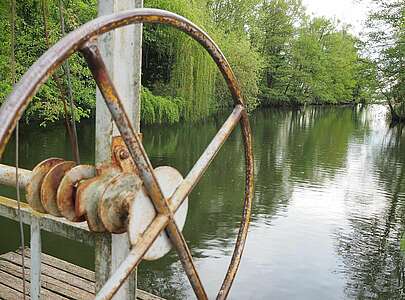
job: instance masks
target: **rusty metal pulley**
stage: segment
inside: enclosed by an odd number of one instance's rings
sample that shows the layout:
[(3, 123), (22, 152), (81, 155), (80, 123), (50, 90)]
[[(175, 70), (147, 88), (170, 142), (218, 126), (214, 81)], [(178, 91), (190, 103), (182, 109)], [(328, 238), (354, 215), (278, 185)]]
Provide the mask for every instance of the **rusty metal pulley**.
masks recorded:
[[(70, 221), (75, 222), (87, 221), (90, 230), (96, 232), (108, 232), (119, 234), (127, 232), (130, 224), (129, 238), (132, 244), (136, 242), (155, 217), (156, 212), (139, 176), (135, 165), (120, 136), (113, 139), (112, 163), (99, 166), (81, 165), (76, 166), (74, 161), (65, 161), (60, 158), (51, 158), (39, 163), (32, 172), (32, 179), (27, 188), (27, 198), (34, 210), (43, 213), (48, 213), (56, 217), (64, 217)], [(169, 198), (184, 179), (177, 170), (171, 167), (159, 167), (154, 170), (165, 197)], [(166, 234), (162, 232), (144, 258), (148, 260), (158, 259), (171, 250), (171, 244)], [(187, 197), (175, 215), (175, 219), (178, 225), (182, 230), (186, 219), (188, 200)]]
[[(248, 117), (239, 86), (231, 67), (215, 42), (200, 28), (188, 20), (170, 12), (154, 9), (134, 9), (99, 18), (88, 23), (67, 35), (44, 54), (27, 72), (0, 109), (0, 153), (1, 155), (17, 123), (28, 104), (41, 86), (64, 61), (75, 52), (82, 53), (105, 100), (107, 106), (122, 137), (115, 145), (119, 150), (113, 152), (113, 163), (108, 166), (76, 166), (58, 159), (48, 159), (34, 168), (32, 180), (27, 189), (27, 197), (30, 204), (36, 211), (60, 214), (72, 221), (87, 220), (90, 229), (94, 231), (128, 232), (132, 247), (128, 256), (110, 278), (97, 295), (96, 299), (110, 299), (141, 260), (158, 258), (168, 252), (170, 247), (174, 246), (196, 295), (200, 299), (207, 299), (207, 295), (192, 259), (190, 251), (181, 231), (186, 218), (188, 197), (224, 143), (239, 122), (244, 143), (246, 171), (244, 205), (240, 227), (233, 255), (226, 275), (216, 299), (226, 299), (238, 269), (246, 240), (250, 219), (253, 194), (253, 157), (251, 132)], [(153, 168), (139, 137), (135, 132), (124, 109), (118, 93), (109, 75), (97, 45), (97, 37), (114, 29), (137, 23), (150, 23), (167, 24), (184, 32), (201, 44), (211, 56), (224, 76), (234, 100), (234, 109), (192, 169), (184, 179), (176, 170), (170, 167)]]
[(28, 184), (26, 190), (26, 197), (27, 201), (33, 209), (39, 212), (45, 213), (46, 211), (42, 204), (41, 197), (41, 191), (42, 183), (46, 174), (50, 171), (52, 167), (58, 164), (63, 162), (63, 159), (57, 158), (50, 158), (40, 163), (32, 170), (32, 174), (31, 179)]
[(58, 188), (60, 183), (66, 172), (73, 168), (75, 166), (75, 162), (71, 161), (64, 161), (58, 164), (57, 164), (51, 168), (45, 176), (42, 183), (41, 188), (41, 202), (45, 210), (49, 213), (55, 216), (60, 216), (64, 215), (60, 212), (60, 209), (57, 204), (57, 200)]
[[(131, 244), (135, 245), (156, 216), (156, 211), (150, 198), (139, 176), (135, 165), (121, 137), (113, 138), (112, 154), (112, 163), (99, 166), (81, 165), (76, 166), (74, 161), (65, 161), (60, 158), (51, 158), (39, 163), (33, 170), (32, 179), (27, 188), (27, 198), (33, 209), (43, 213), (48, 213), (57, 217), (64, 217), (70, 221), (75, 222), (87, 221), (89, 229), (94, 232), (109, 232), (117, 234), (128, 232)], [(182, 175), (174, 168), (167, 166), (162, 166), (154, 169), (156, 177), (165, 197), (169, 199), (183, 181)], [(155, 260), (162, 257), (169, 252), (172, 247), (170, 238), (162, 231), (143, 258), (147, 260)], [(180, 230), (184, 227), (188, 208), (188, 198), (186, 198), (173, 216)]]
[(84, 221), (84, 214), (77, 213), (76, 204), (78, 197), (77, 192), (75, 196), (75, 191), (77, 191), (80, 186), (79, 184), (91, 179), (96, 176), (96, 169), (94, 166), (86, 165), (80, 165), (72, 168), (66, 172), (60, 182), (59, 186), (57, 190), (57, 195), (56, 199), (58, 208), (62, 216), (73, 222)]

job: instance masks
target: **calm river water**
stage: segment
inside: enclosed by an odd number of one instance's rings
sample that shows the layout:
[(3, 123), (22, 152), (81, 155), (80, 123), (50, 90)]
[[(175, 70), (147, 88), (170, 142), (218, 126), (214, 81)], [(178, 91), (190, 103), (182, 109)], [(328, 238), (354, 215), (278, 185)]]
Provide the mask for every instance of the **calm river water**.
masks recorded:
[[(312, 107), (299, 111), (277, 110), (264, 110), (254, 113), (251, 118), (254, 140), (256, 185), (252, 223), (244, 256), (229, 299), (400, 299), (405, 297), (404, 276), (404, 262), (399, 245), (405, 222), (405, 141), (399, 128), (390, 130), (385, 119), (385, 109), (379, 105), (366, 108), (326, 108)], [(184, 233), (211, 299), (216, 294), (226, 270), (233, 249), (242, 207), (244, 172), (242, 140), (238, 129), (229, 139), (199, 185), (190, 196), (189, 211)], [(154, 166), (169, 165), (177, 167), (185, 176), (222, 124), (225, 116), (220, 116), (204, 123), (144, 128), (144, 143)], [(141, 288), (171, 299), (191, 298), (192, 292), (175, 252), (173, 251), (161, 260), (141, 263), (139, 283)], [(61, 126), (44, 129), (25, 128), (21, 135), (21, 158), (23, 167), (31, 168), (40, 161), (51, 156), (71, 157), (68, 140)], [(44, 233), (43, 251), (89, 268), (93, 268), (93, 249)], [(90, 163), (94, 160), (94, 127), (90, 121), (79, 124), (79, 135), (83, 160)], [(0, 218), (0, 253), (16, 249), (18, 245), (17, 224)], [(4, 158), (6, 163), (14, 162), (11, 148)], [(15, 195), (13, 189), (2, 188), (2, 193), (11, 196)]]

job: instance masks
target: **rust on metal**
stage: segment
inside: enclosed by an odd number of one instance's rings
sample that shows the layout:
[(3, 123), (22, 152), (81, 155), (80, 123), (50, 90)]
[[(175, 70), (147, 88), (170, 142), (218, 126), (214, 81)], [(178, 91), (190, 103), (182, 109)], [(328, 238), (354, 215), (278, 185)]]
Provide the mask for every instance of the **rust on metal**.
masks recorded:
[(45, 176), (53, 166), (62, 162), (63, 162), (63, 159), (57, 158), (50, 158), (44, 161), (43, 161), (36, 165), (32, 171), (31, 179), (26, 188), (26, 197), (27, 201), (34, 210), (43, 213), (47, 213), (43, 206), (41, 201), (41, 197), (40, 193), (43, 180)]
[[(0, 164), (0, 184), (1, 184), (14, 187), (16, 186), (16, 168), (8, 165)], [(20, 168), (19, 169), (19, 187), (22, 188), (26, 188), (31, 179), (32, 173), (32, 172), (33, 171)]]
[(107, 182), (106, 187), (101, 197), (98, 207), (99, 216), (102, 220), (103, 224), (109, 232), (118, 234), (126, 232), (128, 228), (130, 206), (138, 192), (139, 192), (142, 186), (142, 182), (136, 175), (129, 173), (122, 173), (112, 178)]
[(78, 218), (84, 219), (86, 220), (90, 230), (94, 232), (105, 232), (106, 229), (99, 215), (99, 204), (101, 197), (105, 190), (107, 185), (111, 178), (113, 178), (119, 174), (119, 169), (112, 167), (108, 168), (104, 165), (102, 169), (98, 169), (99, 175), (96, 177), (86, 180), (79, 184), (76, 194), (75, 211), (75, 216)]
[(95, 167), (88, 165), (80, 165), (70, 169), (68, 172), (66, 172), (60, 182), (57, 192), (56, 202), (58, 209), (62, 216), (73, 222), (80, 222), (86, 220), (81, 216), (77, 216), (75, 212), (76, 192), (77, 185), (82, 181), (96, 176), (96, 171)]
[[(112, 163), (120, 167), (123, 172), (125, 172), (137, 174), (139, 173), (135, 164), (128, 150), (122, 137), (121, 136), (117, 136), (112, 138)], [(141, 133), (137, 133), (137, 135), (140, 141), (142, 141), (142, 135)]]
[(45, 210), (49, 213), (53, 215), (58, 217), (62, 216), (57, 206), (56, 199), (57, 191), (60, 183), (62, 179), (66, 172), (75, 166), (75, 162), (71, 161), (64, 161), (52, 167), (49, 171), (45, 176), (42, 183), (41, 188), (41, 202)]
[(98, 208), (99, 198), (103, 190), (99, 189), (98, 190), (99, 178), (93, 178), (88, 180), (87, 180), (80, 184), (77, 189), (75, 205), (75, 210), (76, 218), (85, 219), (89, 228), (93, 232), (106, 232), (106, 229), (98, 215)]

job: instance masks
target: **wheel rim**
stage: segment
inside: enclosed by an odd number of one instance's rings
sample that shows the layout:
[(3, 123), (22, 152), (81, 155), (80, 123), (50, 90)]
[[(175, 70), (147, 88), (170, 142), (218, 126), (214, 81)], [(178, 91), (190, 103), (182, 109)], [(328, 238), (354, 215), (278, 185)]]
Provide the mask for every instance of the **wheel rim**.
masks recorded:
[[(203, 299), (207, 297), (192, 260), (190, 252), (181, 233), (172, 218), (173, 211), (166, 199), (162, 195), (147, 154), (132, 128), (105, 67), (96, 64), (103, 63), (101, 57), (97, 57), (97, 47), (94, 42), (99, 35), (118, 28), (132, 24), (141, 23), (154, 23), (170, 25), (184, 32), (200, 43), (211, 56), (219, 68), (226, 81), (234, 100), (235, 108), (227, 122), (230, 120), (229, 126), (225, 128), (223, 136), (217, 134), (213, 141), (219, 143), (214, 154), (203, 152), (209, 157), (202, 161), (206, 164), (200, 166), (199, 173), (190, 184), (184, 187), (186, 196), (181, 195), (180, 203), (189, 194), (214, 158), (220, 148), (236, 125), (240, 121), (244, 143), (246, 171), (244, 205), (240, 227), (235, 247), (229, 267), (217, 298), (222, 299), (226, 298), (238, 269), (246, 240), (251, 214), (253, 194), (253, 182), (254, 170), (251, 129), (239, 86), (231, 67), (219, 48), (211, 38), (197, 26), (183, 17), (166, 11), (154, 9), (135, 9), (114, 14), (96, 19), (84, 25), (66, 36), (41, 56), (37, 62), (27, 71), (0, 109), (0, 121), (3, 125), (0, 129), (0, 156), (4, 151), (5, 147), (17, 123), (29, 103), (40, 87), (59, 66), (70, 56), (75, 52), (81, 51), (87, 59), (89, 66), (104, 97), (116, 124), (137, 166), (141, 171), (140, 176), (143, 180), (159, 214), (165, 215), (169, 217), (166, 230), (177, 249), (186, 272), (189, 278), (197, 297)], [(103, 93), (103, 79), (106, 87)]]

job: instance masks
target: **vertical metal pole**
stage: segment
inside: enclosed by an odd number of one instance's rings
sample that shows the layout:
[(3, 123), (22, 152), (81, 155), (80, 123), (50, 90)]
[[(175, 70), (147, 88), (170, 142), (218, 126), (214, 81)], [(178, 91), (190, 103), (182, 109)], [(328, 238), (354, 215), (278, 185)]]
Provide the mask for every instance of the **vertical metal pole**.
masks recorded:
[(41, 270), (41, 239), (40, 222), (40, 218), (36, 217), (37, 216), (32, 215), (30, 228), (31, 232), (31, 239), (30, 243), (31, 251), (31, 277), (30, 281), (31, 283), (31, 287), (30, 292), (32, 300), (40, 300), (40, 294), (41, 284), (40, 280)]
[[(142, 29), (142, 25), (132, 25), (121, 29), (105, 34), (99, 38), (99, 48), (111, 77), (120, 95), (127, 113), (132, 122), (133, 127), (139, 132), (140, 130), (140, 103), (141, 69)], [(126, 234), (121, 235), (113, 235), (109, 237), (106, 235), (101, 235), (97, 238), (96, 247), (96, 278), (99, 280), (95, 283), (98, 288), (102, 286), (106, 278), (102, 273), (109, 274), (115, 270), (128, 254), (130, 245)], [(108, 162), (111, 158), (111, 143), (113, 135), (118, 135), (118, 131), (113, 125), (111, 116), (104, 102), (101, 93), (97, 89), (96, 116), (96, 163)], [(105, 15), (124, 10), (143, 7), (143, 0), (99, 0), (99, 16)], [(136, 299), (136, 269), (127, 282), (113, 298), (123, 300)], [(110, 258), (111, 265), (106, 260)]]
[(111, 268), (111, 234), (95, 233), (95, 291), (98, 292), (102, 287), (109, 277)]

